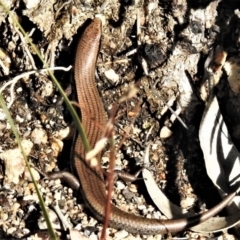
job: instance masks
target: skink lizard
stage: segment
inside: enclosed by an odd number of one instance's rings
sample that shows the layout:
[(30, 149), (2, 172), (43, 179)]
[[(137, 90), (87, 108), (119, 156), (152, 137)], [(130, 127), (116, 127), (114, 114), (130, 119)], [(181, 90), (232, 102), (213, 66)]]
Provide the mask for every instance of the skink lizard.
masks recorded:
[[(95, 68), (99, 49), (101, 34), (101, 19), (95, 18), (85, 30), (78, 44), (75, 60), (74, 69), (74, 74), (77, 97), (81, 111), (81, 116), (82, 124), (91, 147), (93, 147), (100, 138), (102, 134), (99, 126), (106, 127), (107, 119), (107, 115), (104, 109), (104, 106), (97, 89), (95, 81)], [(208, 211), (193, 217), (178, 219), (167, 220), (149, 219), (125, 212), (114, 206), (111, 207), (110, 226), (117, 229), (124, 229), (130, 233), (141, 234), (149, 234), (153, 235), (161, 233), (178, 232), (202, 222), (213, 216), (223, 209), (233, 198), (237, 194), (234, 192), (229, 195), (220, 203)], [(100, 155), (98, 159), (98, 166), (95, 168), (89, 166), (85, 159), (86, 153), (81, 140), (80, 135), (76, 139), (72, 161), (81, 185), (81, 191), (86, 204), (96, 218), (103, 222), (104, 218), (104, 212), (106, 201), (106, 193), (103, 173), (97, 169), (101, 168)]]

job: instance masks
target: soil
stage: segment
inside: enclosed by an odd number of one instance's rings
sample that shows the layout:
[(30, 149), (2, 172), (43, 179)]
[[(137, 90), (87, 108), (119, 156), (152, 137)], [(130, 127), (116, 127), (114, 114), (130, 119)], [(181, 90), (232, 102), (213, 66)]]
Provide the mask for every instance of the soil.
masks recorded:
[[(143, 158), (146, 148), (150, 144), (149, 167), (157, 183), (171, 201), (178, 205), (186, 199), (195, 199), (186, 208), (190, 211), (198, 212), (212, 207), (222, 200), (207, 174), (198, 135), (200, 122), (206, 103), (201, 97), (204, 74), (204, 64), (211, 49), (221, 46), (228, 55), (226, 59), (238, 57), (240, 40), (240, 17), (238, 0), (219, 1), (201, 0), (157, 0), (69, 1), (6, 1), (10, 14), (0, 7), (0, 31), (2, 35), (0, 42), (0, 64), (1, 92), (21, 138), (31, 142), (28, 157), (29, 162), (43, 172), (49, 172), (66, 169), (70, 171), (70, 154), (74, 129), (74, 123), (57, 87), (53, 83), (47, 72), (43, 73), (37, 71), (45, 68), (30, 43), (31, 42), (39, 49), (49, 67), (58, 66), (67, 67), (73, 64), (76, 46), (83, 30), (97, 14), (103, 21), (101, 45), (96, 68), (99, 77), (97, 82), (107, 113), (116, 103), (118, 107), (115, 124), (115, 138), (117, 147), (129, 127), (129, 133), (116, 156), (116, 165), (123, 170), (132, 173), (144, 166)], [(21, 160), (18, 164), (8, 166), (4, 157), (0, 156), (2, 160), (0, 165), (1, 239), (15, 239), (24, 238), (29, 234), (31, 240), (40, 233), (42, 215), (32, 182), (26, 177), (25, 163)], [(67, 185), (58, 181), (40, 179), (38, 182), (48, 209), (52, 209), (53, 202), (62, 201), (60, 206), (70, 225), (92, 238), (96, 239), (102, 226), (85, 207), (82, 200)], [(138, 181), (129, 186), (119, 180), (115, 185), (114, 203), (121, 205), (135, 213), (153, 216), (156, 209), (145, 188), (143, 181)], [(219, 99), (221, 111), (235, 145), (239, 150), (239, 94), (233, 91), (227, 80), (227, 75), (223, 68), (221, 78), (215, 92)], [(19, 147), (4, 114), (1, 110), (0, 117), (0, 154)], [(219, 239), (223, 233), (198, 234), (187, 230), (171, 236), (192, 239), (202, 239), (206, 238)], [(68, 71), (59, 70), (53, 72), (64, 90), (72, 83), (72, 70)], [(62, 227), (62, 223), (57, 223), (56, 228), (61, 230), (61, 239), (65, 239), (67, 234)], [(121, 102), (118, 100), (136, 88), (137, 93)], [(23, 76), (8, 86), (9, 81), (32, 70), (37, 72)], [(103, 154), (103, 165), (107, 167), (109, 153), (107, 149)], [(28, 35), (29, 39), (21, 33), (14, 19), (16, 19)], [(129, 235), (125, 239), (150, 239), (150, 237)], [(141, 212), (139, 206), (143, 204), (152, 211)], [(109, 239), (114, 238), (116, 231), (109, 232)], [(15, 152), (9, 161), (16, 161)], [(228, 230), (232, 237), (236, 236), (233, 230)], [(125, 191), (117, 188), (123, 183)], [(162, 236), (162, 240), (166, 238), (170, 236)]]

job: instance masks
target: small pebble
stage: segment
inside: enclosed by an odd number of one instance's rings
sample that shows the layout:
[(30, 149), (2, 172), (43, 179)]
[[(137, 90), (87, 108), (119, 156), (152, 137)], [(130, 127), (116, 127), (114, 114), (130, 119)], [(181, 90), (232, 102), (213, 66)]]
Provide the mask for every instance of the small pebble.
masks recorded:
[(119, 240), (123, 239), (128, 236), (128, 232), (124, 230), (122, 230), (117, 232), (116, 232), (114, 236), (114, 240)]
[(172, 134), (172, 132), (168, 127), (164, 126), (161, 130), (160, 133), (160, 137), (161, 139), (165, 139), (169, 138)]
[(114, 83), (119, 81), (119, 75), (117, 75), (113, 69), (110, 69), (104, 72), (104, 73), (106, 77), (107, 78), (113, 82), (114, 82)]

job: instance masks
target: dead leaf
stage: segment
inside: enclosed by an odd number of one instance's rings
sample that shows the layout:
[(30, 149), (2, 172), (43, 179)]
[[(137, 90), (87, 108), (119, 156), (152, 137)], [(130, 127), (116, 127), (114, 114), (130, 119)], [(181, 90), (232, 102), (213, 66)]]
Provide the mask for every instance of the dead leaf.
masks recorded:
[[(215, 186), (217, 187), (222, 198), (228, 193), (237, 188), (239, 184), (238, 183), (240, 179), (240, 162), (239, 153), (236, 148), (232, 142), (225, 124), (222, 117), (216, 97), (214, 97), (208, 108), (205, 111), (204, 116), (201, 122), (199, 134), (200, 143), (204, 156), (205, 163), (208, 175), (211, 179)], [(238, 206), (240, 202), (240, 197), (236, 196), (231, 204), (226, 208), (230, 214), (234, 214), (239, 211)]]

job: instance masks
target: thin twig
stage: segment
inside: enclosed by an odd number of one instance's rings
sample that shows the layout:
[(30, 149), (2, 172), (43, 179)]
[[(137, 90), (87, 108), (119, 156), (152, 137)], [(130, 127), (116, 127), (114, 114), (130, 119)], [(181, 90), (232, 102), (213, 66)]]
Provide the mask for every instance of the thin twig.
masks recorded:
[(117, 109), (117, 105), (115, 104), (112, 109), (110, 115), (110, 117), (105, 130), (104, 136), (108, 137), (109, 138), (110, 146), (110, 159), (107, 177), (108, 186), (107, 189), (107, 194), (105, 212), (105, 217), (103, 227), (101, 234), (101, 240), (105, 240), (106, 238), (106, 230), (108, 226), (110, 218), (111, 210), (111, 201), (113, 189), (114, 179), (114, 170), (115, 166), (116, 154), (114, 138), (115, 133), (114, 128), (114, 121), (116, 114)]
[(24, 48), (27, 55), (31, 63), (33, 69), (37, 69), (36, 64), (35, 66), (35, 62), (31, 53), (30, 54), (28, 43), (27, 44), (26, 40), (20, 30), (13, 24), (13, 26), (15, 30), (18, 34), (22, 42), (23, 48)]
[[(175, 115), (175, 116), (183, 126), (185, 129), (189, 129), (188, 128), (181, 118), (180, 118), (168, 103), (165, 103), (168, 108), (171, 112), (171, 113)], [(157, 97), (161, 99), (162, 98), (159, 94), (155, 88), (152, 88), (151, 90)]]
[(17, 82), (21, 79), (25, 77), (29, 77), (29, 75), (37, 73), (41, 73), (48, 72), (54, 70), (58, 70), (69, 71), (71, 68), (71, 66), (67, 67), (69, 68), (61, 67), (55, 67), (49, 68), (38, 70), (34, 70), (27, 72), (21, 74), (15, 77), (11, 80), (4, 84), (0, 89), (0, 94), (4, 90), (10, 85), (10, 97), (11, 95), (10, 101), (7, 106), (8, 108), (9, 109), (12, 105), (14, 101), (15, 97), (14, 90), (14, 88)]

